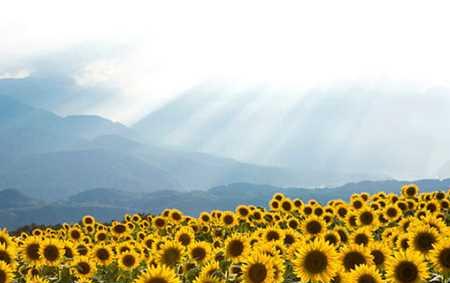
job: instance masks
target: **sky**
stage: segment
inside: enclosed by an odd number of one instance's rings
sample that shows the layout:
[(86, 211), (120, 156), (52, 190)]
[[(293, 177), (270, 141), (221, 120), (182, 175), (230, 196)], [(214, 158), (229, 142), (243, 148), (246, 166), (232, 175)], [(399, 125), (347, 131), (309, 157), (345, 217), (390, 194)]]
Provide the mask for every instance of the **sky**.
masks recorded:
[[(192, 87), (205, 82), (218, 81), (236, 85), (266, 84), (297, 90), (298, 95), (309, 88), (358, 81), (372, 82), (389, 81), (400, 82), (422, 88), (450, 85), (450, 38), (447, 33), (450, 22), (448, 1), (203, 1), (82, 1), (19, 1), (4, 2), (0, 11), (0, 79), (21, 79), (37, 74), (40, 70), (31, 63), (37, 57), (45, 57), (84, 45), (94, 46), (95, 54), (69, 74), (78, 86), (86, 88), (101, 84), (113, 86), (120, 91), (109, 99), (93, 106), (87, 111), (96, 112), (126, 123), (131, 123)], [(113, 48), (114, 52), (103, 52), (103, 47)]]

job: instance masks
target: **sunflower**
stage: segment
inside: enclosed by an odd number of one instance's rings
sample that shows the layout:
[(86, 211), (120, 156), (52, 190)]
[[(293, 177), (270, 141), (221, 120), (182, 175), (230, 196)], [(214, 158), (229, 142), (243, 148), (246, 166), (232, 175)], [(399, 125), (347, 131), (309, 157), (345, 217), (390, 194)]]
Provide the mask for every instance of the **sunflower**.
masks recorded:
[(189, 256), (197, 262), (200, 263), (207, 261), (210, 258), (212, 249), (211, 250), (211, 246), (208, 243), (204, 242), (197, 242), (190, 245), (189, 250)]
[(119, 222), (113, 222), (111, 229), (112, 234), (116, 237), (120, 237), (126, 235), (129, 229), (129, 227), (123, 223)]
[(248, 206), (243, 205), (239, 205), (236, 209), (237, 210), (235, 210), (238, 215), (242, 218), (247, 218), (250, 214), (250, 210)]
[(328, 243), (335, 246), (338, 246), (340, 242), (340, 236), (338, 232), (329, 230), (331, 231), (327, 231), (323, 238)]
[(234, 261), (238, 261), (246, 256), (249, 251), (249, 244), (248, 239), (238, 234), (234, 234), (227, 239), (224, 245), (225, 251), (225, 257)]
[(193, 232), (191, 228), (187, 227), (184, 227), (182, 228), (176, 232), (175, 237), (176, 240), (184, 246), (188, 246), (191, 242), (193, 242), (195, 237)]
[(425, 255), (426, 255), (433, 249), (433, 245), (437, 242), (439, 238), (439, 234), (435, 228), (431, 228), (426, 226), (425, 227), (421, 226), (416, 226), (408, 233), (409, 237), (409, 245), (415, 250)]
[(351, 243), (355, 243), (354, 244), (367, 246), (372, 239), (372, 232), (370, 228), (365, 226), (358, 229), (351, 234)]
[(118, 264), (120, 268), (127, 271), (131, 271), (137, 267), (140, 263), (141, 262), (141, 258), (139, 254), (133, 251), (130, 251), (119, 254), (117, 257)]
[(315, 281), (328, 282), (335, 276), (338, 269), (337, 261), (338, 255), (334, 247), (321, 239), (317, 239), (300, 247), (293, 262), (295, 274), (300, 277), (303, 282)]
[(162, 229), (167, 225), (167, 221), (164, 217), (160, 216), (153, 218), (153, 223), (158, 229)]
[(199, 276), (202, 277), (208, 277), (208, 278), (212, 277), (216, 278), (219, 277), (223, 277), (219, 263), (219, 262), (210, 260), (212, 261), (210, 261), (204, 264), (200, 272)]
[(357, 215), (357, 222), (359, 225), (360, 226), (365, 226), (376, 225), (376, 223), (378, 219), (372, 208), (368, 206), (364, 206), (364, 207), (358, 210)]
[(157, 254), (158, 262), (163, 265), (170, 267), (175, 267), (180, 261), (183, 255), (184, 248), (179, 242), (175, 241), (168, 241), (164, 243), (163, 243), (159, 250)]
[(77, 256), (79, 257), (75, 257), (72, 263), (72, 268), (74, 275), (78, 278), (82, 278), (89, 279), (91, 278), (95, 275), (96, 271), (96, 267), (88, 257), (84, 256)]
[(0, 229), (0, 244), (4, 244), (7, 248), (8, 247), (13, 244), (13, 242), (10, 235), (9, 234), (7, 230), (3, 228), (4, 229)]
[(83, 217), (82, 220), (83, 225), (95, 225), (96, 221), (94, 217), (89, 215), (87, 215)]
[(291, 200), (287, 198), (286, 198), (282, 200), (280, 206), (283, 211), (287, 212), (291, 212), (294, 207), (294, 206)]
[(350, 271), (359, 265), (364, 264), (370, 264), (373, 260), (372, 256), (369, 249), (361, 245), (350, 244), (344, 247), (340, 252), (339, 260), (342, 265), (346, 271)]
[(388, 221), (393, 222), (397, 221), (401, 216), (401, 212), (399, 208), (395, 205), (392, 204), (385, 207), (384, 212), (384, 216)]
[(99, 244), (101, 245), (96, 245), (91, 252), (91, 256), (98, 265), (100, 265), (105, 266), (110, 264), (113, 260), (113, 253), (111, 248), (109, 245)]
[(12, 283), (13, 281), (13, 271), (12, 267), (4, 262), (0, 261), (0, 283)]
[(386, 277), (390, 282), (401, 283), (417, 283), (426, 282), (428, 275), (427, 265), (423, 256), (419, 253), (411, 250), (407, 250), (406, 252), (397, 252), (391, 257), (386, 261)]
[(49, 238), (46, 238), (41, 244), (39, 252), (42, 257), (43, 262), (41, 262), (45, 265), (50, 266), (55, 266), (59, 265), (59, 264), (63, 258), (64, 254), (64, 246), (62, 242), (58, 240)]
[(70, 259), (74, 258), (77, 254), (78, 256), (78, 251), (76, 250), (72, 241), (66, 240), (67, 241), (63, 241), (64, 255), (65, 258)]
[(34, 266), (35, 265), (39, 265), (39, 264), (41, 260), (40, 251), (41, 244), (38, 238), (34, 236), (31, 236), (26, 238), (22, 244), (19, 249), (19, 253), (21, 257), (24, 261), (30, 265)]
[(171, 211), (170, 209), (169, 218), (175, 223), (179, 223), (183, 220), (183, 216), (182, 212), (177, 209), (172, 209)]
[(102, 230), (96, 232), (94, 238), (95, 236), (95, 241), (98, 242), (106, 241), (107, 240), (109, 236), (107, 232)]
[(348, 278), (349, 282), (366, 283), (382, 283), (384, 282), (380, 274), (377, 270), (375, 266), (369, 266), (364, 264), (358, 266), (348, 274)]
[(4, 244), (0, 244), (0, 262), (4, 262), (12, 267), (15, 267), (16, 259), (16, 252), (15, 247), (14, 249), (12, 245), (9, 245), (8, 247)]
[(263, 239), (268, 242), (275, 241), (277, 241), (283, 238), (284, 237), (283, 232), (281, 229), (270, 227), (271, 228), (266, 228), (263, 232)]
[(416, 196), (419, 192), (419, 188), (418, 186), (414, 184), (409, 184), (411, 185), (406, 185), (401, 188), (401, 192), (404, 196), (408, 198), (412, 198)]
[(381, 242), (377, 241), (371, 241), (373, 242), (369, 243), (369, 247), (368, 247), (373, 260), (372, 262), (378, 267), (383, 267), (385, 262), (387, 258), (391, 256), (391, 251), (386, 245)]
[(224, 226), (229, 227), (234, 226), (236, 223), (237, 225), (237, 220), (233, 212), (229, 211), (225, 211), (221, 216), (221, 222), (222, 222)]
[(138, 278), (133, 282), (136, 283), (181, 283), (181, 281), (177, 276), (174, 270), (171, 269), (165, 266), (158, 266), (156, 267), (150, 267), (143, 273), (138, 276)]
[(269, 256), (261, 253), (256, 253), (246, 259), (244, 263), (242, 271), (243, 273), (243, 278), (242, 282), (247, 283), (274, 283), (274, 275), (273, 262)]
[(68, 233), (69, 239), (73, 241), (78, 241), (83, 237), (83, 233), (81, 229), (77, 227), (71, 227)]
[(434, 268), (439, 272), (448, 275), (450, 272), (450, 242), (448, 238), (444, 238), (434, 245), (434, 249), (433, 250), (430, 254), (429, 258), (432, 263)]
[(320, 218), (314, 215), (311, 215), (304, 220), (302, 224), (302, 231), (311, 236), (318, 236), (322, 234), (326, 231), (326, 225), (324, 221)]

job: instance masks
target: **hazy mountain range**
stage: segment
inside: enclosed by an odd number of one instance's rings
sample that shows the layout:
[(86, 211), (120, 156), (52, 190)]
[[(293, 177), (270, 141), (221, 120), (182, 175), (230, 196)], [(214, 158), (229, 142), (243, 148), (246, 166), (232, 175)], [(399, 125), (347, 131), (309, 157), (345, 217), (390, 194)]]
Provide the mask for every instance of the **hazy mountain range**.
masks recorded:
[[(142, 142), (144, 133), (97, 116), (75, 116), (61, 117), (53, 113), (26, 105), (6, 96), (0, 96), (0, 153), (2, 157), (0, 163), (0, 188), (15, 188), (30, 195), (44, 199), (56, 199), (97, 187), (111, 187), (126, 191), (148, 192), (162, 190), (203, 190), (214, 186), (236, 182), (248, 182), (269, 184), (283, 186), (300, 184), (302, 177), (294, 172), (280, 167), (260, 166), (198, 152), (181, 150), (176, 148), (157, 146)], [(151, 136), (152, 132), (145, 132), (146, 137)]]
[[(250, 204), (265, 207), (274, 193), (281, 192), (292, 198), (300, 198), (304, 200), (315, 199), (323, 203), (333, 199), (347, 199), (352, 193), (363, 192), (375, 193), (381, 191), (398, 193), (401, 186), (411, 181), (368, 181), (353, 183), (338, 187), (328, 188), (284, 188), (265, 185), (260, 185), (245, 183), (237, 183), (212, 188), (206, 191), (190, 191), (186, 192), (174, 191), (142, 192), (126, 192), (111, 188), (97, 188), (79, 193), (58, 201), (43, 201), (28, 197), (21, 192), (11, 189), (0, 191), (0, 226), (7, 227), (13, 229), (33, 223), (51, 225), (59, 224), (65, 222), (77, 222), (86, 214), (93, 215), (101, 221), (110, 221), (114, 219), (121, 219), (125, 213), (159, 213), (166, 208), (177, 208), (189, 215), (196, 216), (202, 211), (209, 211), (214, 209), (229, 210), (234, 210), (238, 204)], [(443, 180), (420, 180), (412, 181), (419, 185), (422, 191), (447, 190), (450, 186), (450, 179)]]

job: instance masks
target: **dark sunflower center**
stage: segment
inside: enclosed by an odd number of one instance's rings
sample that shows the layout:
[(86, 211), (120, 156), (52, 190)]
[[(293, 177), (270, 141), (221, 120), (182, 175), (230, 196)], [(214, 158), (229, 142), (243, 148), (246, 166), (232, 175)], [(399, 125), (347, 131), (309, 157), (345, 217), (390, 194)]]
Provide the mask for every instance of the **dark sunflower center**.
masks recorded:
[(360, 220), (362, 224), (367, 225), (371, 224), (373, 222), (374, 218), (374, 217), (372, 213), (367, 211), (368, 212), (363, 212), (360, 216)]
[(7, 254), (7, 252), (3, 250), (4, 251), (0, 251), (0, 261), (4, 261), (5, 263), (10, 264), (11, 262), (11, 258), (9, 254), (8, 252)]
[(308, 223), (307, 222), (306, 229), (310, 234), (316, 234), (320, 233), (322, 229), (322, 224), (317, 221), (312, 221)]
[(163, 219), (156, 219), (155, 221), (155, 225), (159, 227), (165, 226), (164, 225), (165, 223)]
[(398, 281), (403, 282), (415, 282), (418, 277), (419, 273), (417, 266), (413, 263), (408, 261), (403, 261), (398, 264), (395, 269), (395, 277)]
[(450, 248), (444, 248), (439, 254), (439, 262), (442, 266), (446, 268), (450, 268)]
[(346, 231), (340, 230), (337, 231), (339, 235), (342, 242), (345, 243), (348, 241), (348, 237), (346, 233), (344, 232)]
[(69, 258), (73, 258), (73, 252), (71, 248), (65, 247), (64, 249), (64, 253), (65, 257)]
[(38, 260), (40, 256), (39, 253), (39, 244), (30, 244), (26, 249), (26, 253), (29, 259), (34, 260)]
[(328, 265), (328, 260), (327, 255), (320, 251), (311, 251), (305, 256), (303, 265), (304, 265), (305, 270), (309, 273), (313, 274), (317, 274), (321, 273), (325, 271)]
[(132, 267), (134, 266), (136, 262), (136, 258), (132, 255), (125, 255), (122, 260), (123, 264), (127, 267)]
[(76, 240), (80, 238), (81, 237), (81, 233), (79, 231), (75, 230), (73, 230), (72, 232), (71, 230), (71, 235), (72, 239), (75, 239)]
[(144, 282), (147, 283), (167, 283), (169, 282), (165, 279), (160, 277), (156, 277), (148, 279)]
[(266, 236), (267, 240), (270, 241), (276, 241), (280, 239), (280, 236), (278, 232), (274, 231), (269, 231)]
[(170, 266), (175, 266), (179, 260), (180, 258), (180, 252), (178, 249), (174, 248), (168, 248), (164, 253), (162, 258), (162, 262)]
[(355, 239), (355, 243), (360, 245), (364, 245), (364, 246), (368, 244), (369, 240), (368, 236), (364, 234), (359, 234), (357, 235), (356, 235)]
[(415, 192), (415, 188), (413, 187), (408, 187), (406, 191), (407, 195), (410, 196), (414, 196), (416, 191)]
[(59, 257), (59, 251), (57, 247), (53, 245), (49, 245), (44, 249), (44, 253), (43, 255), (48, 261), (53, 262), (51, 261), (56, 261)]
[(178, 213), (174, 213), (173, 212), (172, 217), (175, 221), (177, 221), (181, 220), (181, 215)]
[(400, 244), (402, 249), (406, 250), (407, 249), (409, 248), (409, 244), (408, 239), (402, 239)]
[(298, 222), (294, 220), (290, 220), (292, 221), (289, 221), (289, 227), (293, 229), (297, 229), (298, 227)]
[(335, 245), (333, 244), (337, 244), (338, 240), (335, 235), (331, 234), (329, 234), (325, 236), (325, 240), (329, 243)]
[(103, 248), (97, 250), (96, 255), (99, 260), (104, 261), (108, 260), (110, 257), (109, 251)]
[(364, 274), (359, 277), (357, 282), (360, 283), (375, 283), (377, 282), (375, 278), (372, 275), (368, 274)]
[(121, 224), (120, 224), (118, 225), (117, 225), (113, 228), (116, 233), (120, 234), (125, 232), (126, 230), (126, 226)]
[(373, 262), (378, 266), (384, 263), (385, 259), (385, 257), (383, 253), (381, 251), (377, 250), (373, 250), (371, 253), (371, 254), (373, 257)]
[(186, 246), (190, 244), (191, 240), (191, 237), (187, 234), (181, 234), (179, 238), (179, 242), (180, 241), (182, 245)]
[(234, 218), (230, 215), (225, 215), (223, 219), (224, 219), (224, 223), (227, 225), (229, 225), (233, 223)]
[(86, 262), (79, 262), (77, 265), (77, 269), (79, 273), (85, 275), (90, 273), (91, 269), (90, 265)]
[(251, 282), (257, 283), (264, 282), (267, 276), (267, 269), (265, 265), (261, 263), (255, 263), (250, 266), (248, 270), (248, 276)]
[(295, 238), (291, 235), (286, 235), (284, 238), (284, 244), (288, 245), (288, 246), (293, 244), (295, 242)]
[(344, 256), (344, 266), (347, 271), (354, 269), (357, 265), (364, 264), (366, 264), (366, 260), (364, 256), (364, 255), (359, 252), (355, 251), (351, 251)]
[(345, 217), (347, 213), (347, 209), (341, 207), (341, 208), (338, 209), (338, 213), (340, 217)]
[(200, 261), (204, 259), (206, 256), (206, 252), (204, 248), (199, 247), (192, 249), (192, 257), (196, 260)]
[(292, 207), (290, 202), (283, 202), (282, 204), (282, 208), (287, 211), (290, 211)]
[(417, 249), (423, 252), (427, 252), (433, 248), (433, 245), (436, 241), (435, 236), (434, 238), (433, 234), (427, 232), (423, 232), (416, 235), (414, 244)]
[(230, 242), (228, 248), (229, 252), (232, 257), (236, 257), (241, 255), (243, 253), (244, 249), (244, 245), (241, 241), (237, 240), (234, 240)]
[(397, 211), (396, 209), (391, 207), (392, 208), (388, 208), (387, 210), (387, 214), (390, 218), (391, 216), (392, 218), (397, 216)]
[(99, 233), (97, 237), (97, 240), (100, 241), (104, 241), (106, 238), (106, 234), (104, 233)]
[(362, 202), (360, 201), (355, 201), (353, 204), (354, 208), (358, 209), (362, 207)]

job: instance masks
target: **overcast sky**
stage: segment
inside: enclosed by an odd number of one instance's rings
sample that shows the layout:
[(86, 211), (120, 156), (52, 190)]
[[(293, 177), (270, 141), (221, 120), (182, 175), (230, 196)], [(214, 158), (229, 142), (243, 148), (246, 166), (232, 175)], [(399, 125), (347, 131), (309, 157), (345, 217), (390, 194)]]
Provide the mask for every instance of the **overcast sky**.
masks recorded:
[[(314, 87), (357, 81), (376, 82), (385, 80), (399, 82), (419, 88), (429, 88), (437, 86), (450, 87), (450, 39), (448, 32), (450, 25), (450, 5), (447, 1), (291, 1), (121, 1), (15, 1), (3, 2), (0, 12), (0, 79), (21, 79), (38, 72), (28, 59), (45, 56), (84, 44), (96, 45), (98, 56), (94, 56), (70, 75), (80, 87), (89, 87), (98, 84), (109, 84), (120, 89), (121, 95), (90, 110), (127, 122), (133, 121), (187, 89), (207, 81), (224, 81), (234, 84), (266, 84), (302, 90)], [(117, 48), (116, 52), (102, 55), (102, 45)]]

